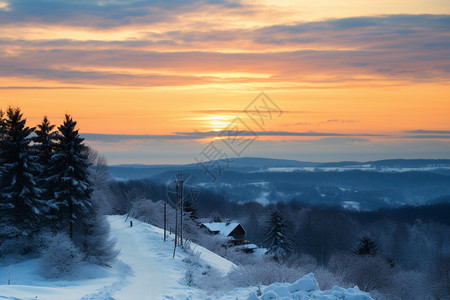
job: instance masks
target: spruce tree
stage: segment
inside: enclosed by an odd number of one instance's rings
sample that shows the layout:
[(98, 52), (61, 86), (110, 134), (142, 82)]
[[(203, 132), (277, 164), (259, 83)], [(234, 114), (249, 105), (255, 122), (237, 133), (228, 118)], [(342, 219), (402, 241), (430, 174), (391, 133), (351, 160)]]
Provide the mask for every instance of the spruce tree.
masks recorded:
[[(3, 110), (0, 110), (0, 174), (1, 174), (3, 170), (4, 152), (4, 148), (3, 144), (6, 134), (6, 120), (4, 117), (5, 114), (4, 114)], [(0, 175), (0, 179), (1, 181), (1, 177)]]
[[(3, 141), (5, 133), (6, 120), (4, 118), (4, 114), (3, 110), (0, 110), (0, 145), (1, 147), (1, 142)], [(2, 149), (3, 148), (0, 148), (0, 152)]]
[(87, 155), (87, 148), (83, 142), (85, 140), (79, 136), (78, 130), (75, 129), (77, 122), (73, 120), (71, 116), (66, 115), (63, 125), (58, 127), (59, 132), (55, 138), (57, 142), (56, 149), (51, 158), (52, 167), (50, 171), (53, 175), (51, 177), (52, 183), (54, 187), (54, 196), (51, 202), (51, 206), (55, 209), (57, 221), (55, 225), (61, 228), (68, 227), (68, 233), (71, 240), (74, 240), (74, 227), (80, 232), (82, 232), (86, 218), (92, 208), (92, 203), (90, 197), (91, 189), (88, 177), (89, 167), (90, 166)]
[(196, 221), (197, 221), (198, 217), (197, 216), (197, 210), (192, 199), (185, 199), (183, 202), (183, 207), (184, 205), (183, 211), (191, 220)]
[[(3, 157), (4, 153), (3, 148), (3, 142), (5, 134), (6, 125), (6, 121), (4, 118), (4, 113), (1, 109), (0, 111), (0, 174), (2, 173), (3, 169)], [(0, 175), (0, 179), (1, 181), (1, 177)]]
[(52, 213), (51, 202), (53, 198), (53, 186), (51, 180), (51, 158), (55, 149), (56, 145), (55, 141), (56, 135), (53, 131), (55, 125), (51, 125), (47, 117), (45, 116), (41, 124), (37, 125), (37, 129), (35, 131), (36, 136), (33, 138), (34, 146), (36, 150), (38, 158), (38, 161), (41, 167), (38, 177), (37, 183), (42, 192), (41, 197), (44, 205), (43, 209), (45, 213), (44, 218), (48, 221), (54, 220), (54, 213)]
[(35, 146), (39, 153), (38, 158), (41, 165), (49, 167), (50, 163), (51, 157), (55, 148), (56, 142), (55, 144), (56, 135), (53, 131), (55, 125), (51, 125), (47, 117), (45, 116), (41, 124), (37, 125), (37, 129), (35, 131), (36, 136), (33, 139)]
[(6, 131), (6, 121), (4, 118), (4, 114), (3, 110), (0, 110), (0, 243), (2, 243), (6, 237), (13, 233), (17, 231), (15, 227), (11, 224), (10, 215), (10, 211), (11, 205), (7, 199), (3, 197), (2, 193), (3, 189), (3, 183), (2, 176), (3, 178), (5, 156), (4, 145), (4, 139)]
[(290, 254), (292, 248), (292, 244), (291, 240), (289, 236), (289, 227), (286, 221), (277, 209), (272, 211), (272, 212), (269, 218), (269, 222), (266, 231), (266, 237), (263, 244), (268, 248), (266, 254), (273, 256), (276, 261), (281, 262)]
[(364, 256), (366, 255), (371, 256), (376, 256), (378, 253), (378, 244), (377, 242), (366, 235), (364, 235), (359, 239), (359, 243), (358, 244), (354, 250), (354, 254)]
[(39, 170), (39, 166), (36, 161), (36, 157), (33, 153), (31, 145), (31, 140), (30, 136), (34, 129), (26, 126), (26, 122), (19, 108), (14, 108), (10, 107), (6, 113), (6, 119), (2, 122), (4, 130), (0, 150), (1, 148), (2, 171), (0, 181), (1, 203), (0, 207), (1, 211), (1, 226), (0, 231), (4, 238), (9, 237), (28, 236), (38, 230), (40, 209), (41, 204), (39, 198), (40, 191), (36, 186), (34, 177)]

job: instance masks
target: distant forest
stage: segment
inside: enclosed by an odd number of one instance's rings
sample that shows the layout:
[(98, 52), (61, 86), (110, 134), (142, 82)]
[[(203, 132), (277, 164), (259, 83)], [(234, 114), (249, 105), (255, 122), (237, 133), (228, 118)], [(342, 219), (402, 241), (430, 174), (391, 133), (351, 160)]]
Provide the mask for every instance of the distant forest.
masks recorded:
[[(376, 209), (368, 211), (347, 210), (340, 207), (302, 202), (295, 199), (265, 206), (252, 200), (241, 204), (230, 200), (227, 193), (204, 189), (192, 195), (186, 186), (185, 209), (192, 223), (186, 230), (192, 240), (224, 256), (240, 265), (255, 263), (252, 259), (242, 257), (231, 250), (218, 247), (208, 238), (198, 233), (198, 220), (209, 221), (220, 221), (233, 220), (241, 223), (247, 232), (247, 239), (260, 247), (270, 247), (267, 243), (267, 234), (274, 211), (279, 215), (287, 241), (286, 256), (276, 268), (281, 268), (279, 272), (284, 274), (313, 271), (327, 284), (330, 274), (351, 285), (357, 284), (364, 290), (379, 294), (375, 299), (426, 299), (419, 296), (427, 297), (434, 294), (434, 299), (444, 299), (450, 292), (450, 221), (450, 196), (433, 199), (432, 204), (416, 206), (407, 206)], [(171, 205), (171, 199), (167, 197), (167, 185), (147, 179), (125, 181), (110, 181), (110, 188), (115, 197), (115, 202), (111, 208), (114, 213), (124, 214), (134, 209), (135, 216), (155, 225), (162, 226), (163, 210), (162, 203), (166, 202)], [(409, 282), (420, 282), (415, 289), (405, 289)], [(408, 178), (416, 178), (416, 174), (405, 174), (405, 183)], [(332, 174), (315, 174), (319, 176), (331, 176)], [(354, 176), (356, 172), (351, 172), (348, 176)], [(286, 280), (281, 277), (272, 280)]]
[[(308, 205), (322, 205), (336, 207), (351, 207), (355, 209), (370, 210), (385, 208), (398, 207), (405, 205), (419, 205), (435, 203), (439, 201), (445, 201), (446, 196), (450, 195), (450, 176), (447, 169), (437, 169), (431, 172), (421, 170), (402, 172), (382, 172), (357, 170), (341, 171), (305, 171), (283, 172), (253, 172), (234, 170), (226, 170), (214, 181), (203, 173), (202, 168), (184, 168), (185, 176), (190, 177), (189, 184), (193, 186), (198, 186), (225, 196), (229, 202), (258, 202), (265, 204), (296, 201)], [(153, 174), (149, 179), (155, 183), (166, 184), (177, 170), (171, 167), (139, 168), (117, 167), (109, 167), (116, 177), (125, 176), (145, 176), (146, 172)]]

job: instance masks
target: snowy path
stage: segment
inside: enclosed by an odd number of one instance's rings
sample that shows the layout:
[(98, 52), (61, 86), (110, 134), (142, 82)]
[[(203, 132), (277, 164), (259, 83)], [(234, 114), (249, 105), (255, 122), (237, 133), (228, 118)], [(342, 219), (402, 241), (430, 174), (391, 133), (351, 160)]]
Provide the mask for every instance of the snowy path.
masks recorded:
[[(163, 242), (163, 230), (133, 219), (134, 227), (129, 227), (129, 222), (124, 222), (125, 216), (109, 216), (108, 219), (111, 225), (111, 237), (117, 240), (116, 246), (120, 251), (117, 262), (114, 263), (112, 268), (107, 269), (92, 265), (85, 266), (76, 279), (46, 280), (38, 275), (39, 259), (34, 259), (23, 262), (14, 266), (11, 285), (0, 285), (0, 299), (21, 299), (70, 300), (98, 300), (103, 299), (130, 300), (137, 299), (141, 300), (178, 299), (203, 299), (207, 296), (203, 291), (184, 285), (185, 263), (183, 259), (188, 255), (178, 247), (175, 259), (173, 257), (173, 238), (169, 237), (167, 242)], [(200, 246), (193, 245), (196, 251), (201, 253), (200, 259), (219, 270), (225, 274), (235, 265)], [(0, 283), (7, 283), (7, 266), (0, 266)]]
[(169, 241), (165, 243), (162, 241), (163, 236), (159, 230), (148, 225), (134, 220), (134, 227), (129, 227), (122, 216), (110, 216), (109, 218), (111, 225), (111, 236), (117, 238), (117, 246), (122, 250), (118, 258), (126, 264), (131, 267), (131, 278), (126, 279), (125, 286), (118, 291), (112, 296), (116, 299), (171, 299), (175, 298), (186, 299), (187, 296), (198, 296), (199, 290), (195, 290), (186, 286), (181, 283), (184, 275), (184, 264), (182, 260), (186, 255), (180, 248), (174, 260), (173, 257), (173, 244)]

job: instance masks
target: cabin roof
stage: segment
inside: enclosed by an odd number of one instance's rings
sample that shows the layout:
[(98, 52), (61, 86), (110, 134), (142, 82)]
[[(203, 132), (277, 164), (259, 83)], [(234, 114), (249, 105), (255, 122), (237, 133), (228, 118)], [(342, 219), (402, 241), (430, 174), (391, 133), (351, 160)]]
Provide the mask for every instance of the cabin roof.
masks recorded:
[(233, 223), (217, 222), (213, 222), (211, 223), (205, 223), (201, 224), (204, 225), (208, 230), (212, 232), (216, 232), (224, 236), (228, 236), (241, 224), (237, 223)]
[(243, 249), (254, 250), (258, 248), (258, 246), (254, 244), (246, 244), (237, 246), (239, 249)]

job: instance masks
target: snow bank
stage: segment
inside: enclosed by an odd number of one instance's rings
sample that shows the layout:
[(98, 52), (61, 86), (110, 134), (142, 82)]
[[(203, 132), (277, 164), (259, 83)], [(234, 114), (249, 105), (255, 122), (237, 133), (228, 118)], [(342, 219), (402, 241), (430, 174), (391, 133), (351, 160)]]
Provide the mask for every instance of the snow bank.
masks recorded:
[(248, 297), (247, 300), (268, 300), (275, 299), (286, 300), (291, 299), (306, 300), (310, 299), (325, 300), (372, 300), (368, 293), (363, 292), (357, 287), (346, 289), (335, 286), (331, 290), (321, 291), (313, 274), (311, 273), (301, 278), (294, 283), (291, 284), (287, 283), (275, 283), (267, 287), (262, 291), (262, 295), (258, 297), (255, 292)]
[(287, 287), (290, 293), (296, 293), (294, 292), (304, 291), (309, 292), (319, 290), (319, 287), (317, 282), (313, 274), (311, 273), (307, 275), (306, 275)]
[[(207, 249), (192, 242), (190, 246), (194, 252), (199, 254), (202, 261), (208, 265), (216, 269), (224, 275), (230, 272), (233, 268), (237, 267), (235, 264), (224, 258)], [(153, 232), (160, 236), (163, 236), (164, 230), (155, 226), (143, 223), (147, 227)], [(142, 222), (133, 218), (133, 222), (136, 224), (141, 224)], [(180, 248), (176, 253), (184, 253)], [(160, 243), (160, 238), (156, 240)], [(168, 244), (172, 247), (171, 243)], [(171, 239), (172, 241), (172, 237), (168, 237)], [(173, 251), (168, 251), (171, 253)], [(111, 220), (113, 217), (110, 217)]]

